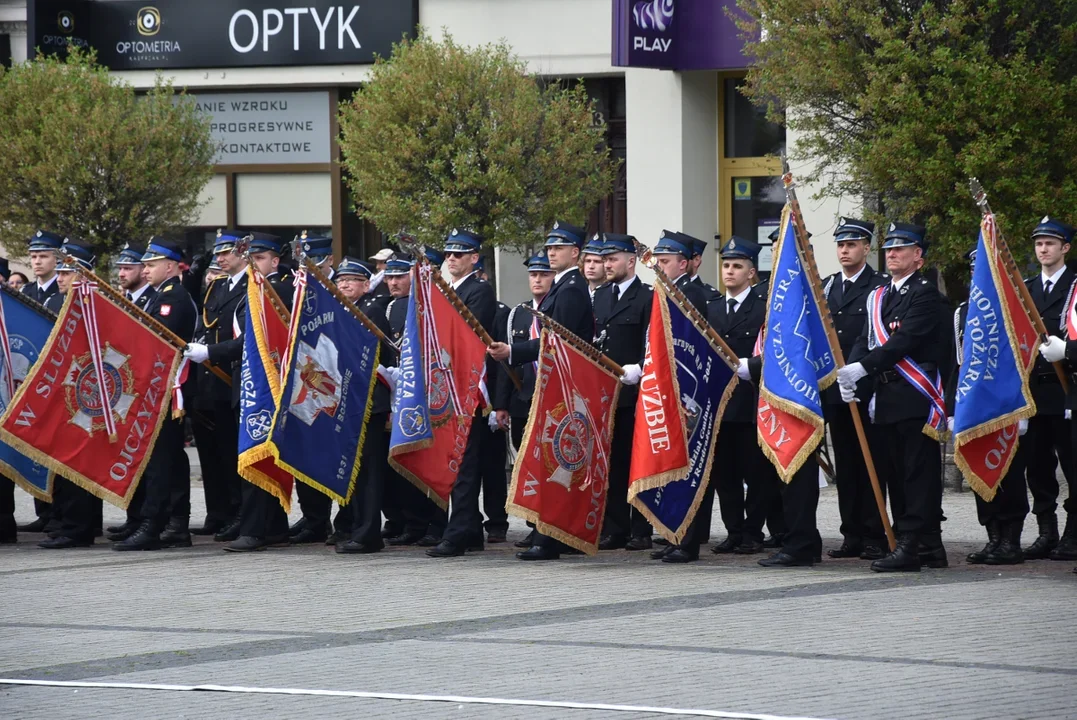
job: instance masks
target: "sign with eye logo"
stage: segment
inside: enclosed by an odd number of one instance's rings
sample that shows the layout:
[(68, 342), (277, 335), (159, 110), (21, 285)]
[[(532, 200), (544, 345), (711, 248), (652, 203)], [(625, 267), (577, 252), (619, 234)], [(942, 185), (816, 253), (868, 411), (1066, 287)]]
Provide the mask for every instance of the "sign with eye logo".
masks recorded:
[(154, 7), (144, 7), (139, 10), (136, 21), (137, 29), (140, 34), (144, 36), (151, 36), (155, 35), (160, 31), (161, 25), (161, 16), (159, 11)]

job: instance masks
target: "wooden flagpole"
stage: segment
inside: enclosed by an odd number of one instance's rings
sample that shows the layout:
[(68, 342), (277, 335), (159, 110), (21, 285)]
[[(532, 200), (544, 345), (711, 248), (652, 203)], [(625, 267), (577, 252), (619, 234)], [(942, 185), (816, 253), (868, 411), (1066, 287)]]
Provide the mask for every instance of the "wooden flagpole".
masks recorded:
[(547, 315), (528, 306), (523, 307), (537, 318), (543, 326), (552, 331), (562, 340), (566, 342), (579, 352), (597, 363), (619, 378), (624, 375), (624, 368), (602, 353), (593, 346)]
[(396, 345), (357, 307), (344, 296), (341, 292), (301, 250), (298, 240), (293, 243), (293, 251), (295, 258), (303, 264), (305, 270), (312, 275), (354, 316), (373, 334), (381, 341), (396, 349)]
[[(841, 369), (846, 364), (842, 352), (828, 304), (823, 294), (821, 280), (814, 257), (814, 253), (809, 243), (787, 158), (782, 155), (783, 184), (792, 212), (797, 243), (812, 290), (815, 301), (820, 313), (837, 369)], [(869, 476), (883, 528), (891, 551), (896, 548), (896, 540), (887, 511), (886, 506), (861, 417), (855, 403), (848, 403)]]
[[(1032, 321), (1036, 330), (1041, 336), (1041, 342), (1046, 341), (1050, 335), (1019, 270), (1001, 230), (996, 221), (997, 235), (997, 249), (1017, 291), (1025, 311)], [(987, 200), (987, 194), (978, 179), (973, 176), (969, 183), (973, 199), (980, 208), (983, 215), (993, 214)], [(1068, 378), (1061, 362), (1056, 362), (1052, 364), (1065, 393), (1069, 394), (1070, 388)]]

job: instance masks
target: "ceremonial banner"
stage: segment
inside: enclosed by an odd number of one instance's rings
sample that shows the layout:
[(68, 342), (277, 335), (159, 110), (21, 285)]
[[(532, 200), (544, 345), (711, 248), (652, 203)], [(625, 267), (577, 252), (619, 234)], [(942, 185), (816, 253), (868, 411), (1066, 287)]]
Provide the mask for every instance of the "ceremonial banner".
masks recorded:
[(400, 353), (400, 372), (394, 391), (389, 463), (443, 509), (447, 509), (451, 490), (455, 483), (475, 412), (486, 395), (485, 346), (445, 296), (433, 287), (432, 267), (427, 264), (415, 266)]
[[(179, 350), (125, 312), (123, 308), (89, 284), (69, 292), (40, 357), (19, 388), (0, 423), (0, 439), (93, 494), (122, 508), (126, 508), (148, 461), (160, 427), (168, 411), (174, 377), (180, 362)], [(115, 430), (115, 438), (110, 440), (109, 424)], [(107, 336), (99, 336), (99, 329), (107, 331)], [(104, 376), (104, 394), (99, 379)]]
[(596, 554), (607, 499), (610, 446), (617, 400), (621, 385), (617, 377), (545, 328), (540, 335), (539, 369), (530, 414), (514, 469), (506, 508), (509, 513), (534, 523), (538, 531), (590, 555)]
[(284, 367), (283, 390), (269, 441), (277, 466), (343, 505), (350, 499), (358, 472), (379, 362), (379, 339), (317, 279), (301, 268), (296, 273), (296, 291), (292, 317), (291, 340)]
[(1038, 347), (1037, 334), (1029, 317), (1022, 307), (1014, 281), (1004, 265), (999, 247), (1004, 241), (999, 235), (994, 216), (987, 212), (982, 220), (973, 270), (955, 399), (954, 422), (954, 458), (973, 490), (986, 501), (992, 500), (1011, 463), (1019, 441), (1016, 423), (1035, 414), (1035, 407), (1027, 384)]
[(281, 363), (289, 348), (289, 318), (283, 317), (267, 296), (271, 289), (266, 281), (252, 266), (248, 266), (247, 305), (243, 342), (240, 399), (238, 472), (240, 476), (277, 498), (286, 512), (290, 511), (291, 498), (294, 479), (290, 473), (274, 464), (273, 447), (268, 442), (281, 395)]
[(781, 228), (774, 252), (774, 269), (771, 276), (764, 336), (762, 344), (762, 365), (757, 412), (757, 430), (759, 445), (775, 467), (783, 482), (790, 482), (794, 474), (812, 454), (825, 436), (821, 392), (835, 381), (836, 365), (810, 279), (804, 268), (798, 247), (791, 207), (787, 205), (783, 212)]
[(658, 282), (654, 291), (647, 345), (636, 408), (628, 494), (629, 502), (643, 513), (662, 536), (676, 544), (683, 539), (707, 490), (720, 420), (725, 406), (737, 383), (735, 372), (692, 320)]
[[(33, 308), (28, 302), (19, 298), (16, 293), (5, 288), (0, 294), (0, 415), (6, 410), (18, 387), (25, 379), (27, 374), (38, 358), (52, 331), (54, 319)], [(0, 472), (36, 498), (51, 502), (54, 473), (45, 466), (34, 461), (5, 443), (0, 443)]]

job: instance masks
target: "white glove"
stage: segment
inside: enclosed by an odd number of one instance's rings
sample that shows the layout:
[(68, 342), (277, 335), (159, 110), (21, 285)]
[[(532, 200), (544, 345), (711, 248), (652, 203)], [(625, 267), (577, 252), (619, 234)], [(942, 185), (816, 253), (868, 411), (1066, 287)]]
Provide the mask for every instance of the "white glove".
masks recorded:
[(642, 370), (640, 364), (630, 364), (622, 366), (624, 373), (620, 379), (623, 385), (637, 385), (642, 377)]
[[(1028, 429), (1028, 419), (1021, 419), (1018, 423), (1018, 436), (1024, 436)], [(1068, 409), (1066, 412), (1069, 413)]]
[(379, 364), (376, 372), (387, 383), (390, 394), (395, 394), (396, 375), (392, 372), (398, 368), (388, 368), (380, 364)]
[(1066, 341), (1054, 336), (1050, 336), (1047, 341), (1043, 342), (1040, 347), (1040, 355), (1047, 361), (1052, 363), (1062, 361), (1065, 357), (1066, 345)]
[(869, 401), (868, 410), (869, 418), (873, 424), (875, 422), (876, 404), (876, 397), (874, 393)]
[(737, 376), (744, 380), (750, 380), (751, 378), (750, 372), (748, 366), (748, 360), (744, 358), (740, 358), (738, 361)]
[(951, 433), (953, 433), (955, 424), (955, 419), (952, 415), (947, 418), (947, 430)]
[(208, 360), (208, 346), (200, 343), (188, 343), (185, 348), (183, 353), (192, 363), (202, 363)]
[(386, 369), (390, 376), (394, 387), (398, 383), (401, 373), (400, 367), (393, 366)]
[(1070, 420), (1072, 417), (1072, 412), (1070, 409), (1066, 409), (1064, 415), (1066, 420)]
[(839, 391), (843, 402), (848, 403), (853, 403), (858, 402), (856, 395), (856, 390), (855, 386), (848, 386), (839, 383)]
[(496, 432), (500, 427), (497, 418), (496, 412), (491, 412), (488, 416), (488, 425), (491, 432)]
[(837, 371), (837, 375), (838, 381), (841, 386), (855, 388), (857, 382), (864, 377), (867, 376), (867, 372), (861, 363), (857, 362), (845, 366)]

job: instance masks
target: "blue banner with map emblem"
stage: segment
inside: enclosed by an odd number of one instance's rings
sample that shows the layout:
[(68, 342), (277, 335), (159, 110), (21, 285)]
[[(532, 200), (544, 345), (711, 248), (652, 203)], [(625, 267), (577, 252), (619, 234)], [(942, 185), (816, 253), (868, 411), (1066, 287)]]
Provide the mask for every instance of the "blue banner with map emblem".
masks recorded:
[[(708, 485), (720, 422), (725, 406), (737, 383), (734, 369), (674, 298), (658, 283), (655, 287), (652, 313), (637, 405), (631, 479), (645, 474), (638, 466), (653, 467), (645, 459), (649, 452), (664, 454), (681, 436), (686, 437), (687, 473), (658, 487), (635, 484), (629, 486), (629, 502), (651, 522), (656, 531), (672, 543), (681, 543), (710, 485)], [(680, 398), (681, 419), (659, 416), (658, 410), (667, 397)], [(664, 371), (663, 362), (675, 367), (675, 375)]]
[(379, 339), (315, 277), (300, 269), (297, 275), (297, 287), (291, 340), (285, 361), (282, 390), (269, 441), (276, 465), (341, 504), (347, 503), (354, 489), (367, 428), (379, 361)]
[[(37, 360), (52, 331), (54, 320), (5, 288), (0, 296), (0, 342), (4, 346), (0, 356), (0, 414), (6, 411), (15, 390), (25, 378), (29, 370)], [(0, 442), (0, 472), (36, 498), (51, 502), (53, 479), (53, 472), (44, 466), (35, 462), (5, 443)]]

